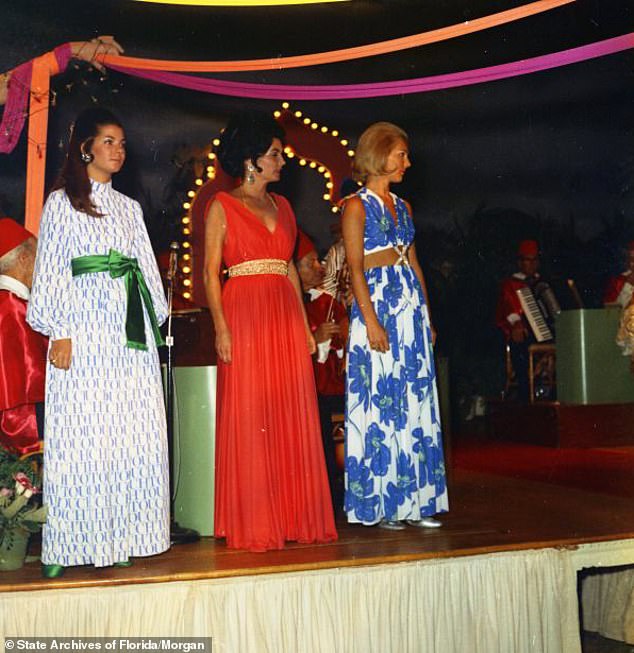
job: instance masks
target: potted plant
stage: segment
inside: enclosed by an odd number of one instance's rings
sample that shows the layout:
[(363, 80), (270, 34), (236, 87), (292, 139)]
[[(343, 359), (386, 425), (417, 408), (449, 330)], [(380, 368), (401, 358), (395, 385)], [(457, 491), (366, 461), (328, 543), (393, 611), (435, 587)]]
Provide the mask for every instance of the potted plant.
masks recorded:
[(0, 570), (11, 570), (20, 568), (25, 560), (30, 534), (38, 531), (46, 519), (46, 507), (41, 506), (40, 496), (41, 456), (39, 452), (21, 457), (10, 451), (0, 447)]

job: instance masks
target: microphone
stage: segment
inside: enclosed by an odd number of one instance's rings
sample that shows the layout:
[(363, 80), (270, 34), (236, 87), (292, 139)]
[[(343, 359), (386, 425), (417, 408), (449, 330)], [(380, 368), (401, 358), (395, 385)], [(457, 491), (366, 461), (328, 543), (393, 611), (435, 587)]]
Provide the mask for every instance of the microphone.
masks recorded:
[(169, 263), (168, 267), (167, 276), (168, 281), (172, 282), (176, 276), (178, 253), (180, 246), (177, 241), (172, 241), (170, 244), (170, 248)]
[(579, 292), (573, 279), (567, 279), (567, 284), (571, 292), (573, 298), (576, 304), (576, 308), (583, 309), (584, 305)]

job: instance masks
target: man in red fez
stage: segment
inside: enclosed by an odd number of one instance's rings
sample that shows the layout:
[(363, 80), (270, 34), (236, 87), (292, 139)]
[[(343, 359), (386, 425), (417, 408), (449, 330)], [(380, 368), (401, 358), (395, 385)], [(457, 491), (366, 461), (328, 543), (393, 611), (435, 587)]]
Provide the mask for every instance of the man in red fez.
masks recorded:
[(533, 240), (524, 240), (519, 245), (517, 258), (519, 270), (509, 277), (503, 280), (501, 284), (496, 313), (496, 324), (503, 332), (507, 340), (515, 342), (524, 342), (528, 334), (528, 326), (523, 318), (523, 310), (517, 295), (517, 289), (528, 286), (533, 286), (539, 278), (539, 254), (537, 242)]
[(26, 321), (26, 308), (30, 296), (37, 242), (35, 237), (12, 219), (3, 217), (0, 221), (0, 446), (22, 454), (37, 450), (39, 437), (42, 431), (46, 360), (48, 342), (45, 337), (32, 330)]
[(534, 287), (539, 279), (539, 249), (536, 240), (522, 240), (519, 245), (517, 255), (518, 271), (502, 281), (499, 294), (496, 311), (496, 324), (501, 330), (510, 346), (511, 358), (518, 385), (518, 398), (524, 402), (529, 399), (528, 369), (528, 345), (533, 341), (532, 336), (516, 291), (524, 286)]
[(296, 265), (305, 295), (305, 305), (309, 324), (317, 344), (317, 351), (314, 357), (314, 364), (324, 450), (332, 497), (336, 508), (340, 508), (343, 500), (342, 489), (338, 483), (340, 475), (336, 467), (331, 417), (333, 413), (343, 413), (345, 385), (344, 379), (345, 359), (345, 344), (348, 328), (348, 318), (346, 309), (336, 298), (334, 294), (324, 289), (323, 284), (325, 272), (313, 243), (303, 232), (299, 231), (295, 257)]
[(627, 307), (631, 301), (634, 289), (634, 241), (629, 241), (627, 248), (627, 258), (628, 268), (617, 276), (610, 278), (605, 290), (603, 300), (604, 304), (618, 303), (623, 308)]

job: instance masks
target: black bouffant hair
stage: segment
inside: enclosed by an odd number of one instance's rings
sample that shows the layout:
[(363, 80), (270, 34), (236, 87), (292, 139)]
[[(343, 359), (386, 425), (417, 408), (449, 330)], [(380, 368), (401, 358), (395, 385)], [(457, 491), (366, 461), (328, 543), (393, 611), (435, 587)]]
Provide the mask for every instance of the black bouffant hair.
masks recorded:
[(262, 170), (257, 166), (257, 159), (266, 153), (270, 147), (273, 139), (278, 138), (283, 144), (285, 134), (283, 129), (269, 114), (255, 113), (244, 113), (232, 117), (221, 135), (216, 151), (219, 162), (225, 172), (233, 177), (242, 177), (244, 173), (244, 162), (249, 159), (259, 172)]

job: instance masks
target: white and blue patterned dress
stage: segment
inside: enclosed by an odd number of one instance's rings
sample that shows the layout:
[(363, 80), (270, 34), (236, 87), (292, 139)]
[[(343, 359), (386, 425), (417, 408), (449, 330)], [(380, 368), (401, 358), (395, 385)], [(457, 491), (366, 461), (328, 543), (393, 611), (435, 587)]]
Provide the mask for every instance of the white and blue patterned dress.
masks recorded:
[[(390, 349), (383, 354), (370, 348), (364, 319), (356, 301), (352, 303), (347, 363), (345, 431), (345, 509), (349, 522), (373, 525), (382, 520), (416, 520), (449, 510), (429, 316), (424, 294), (414, 270), (408, 265), (374, 267), (364, 272), (370, 296), (379, 321), (387, 332)], [(403, 200), (392, 194), (398, 219), (397, 224), (378, 196), (366, 187), (357, 192), (365, 210), (364, 255), (413, 243), (414, 225), (407, 206)]]
[(73, 209), (63, 189), (52, 193), (45, 204), (41, 224), (32, 293), (26, 318), (34, 329), (54, 339), (71, 338), (72, 358), (69, 371), (47, 365), (43, 501), (48, 507), (48, 518), (43, 530), (42, 557), (43, 564), (108, 566), (135, 556), (159, 554), (169, 548), (169, 485), (165, 411), (158, 355), (148, 317), (144, 309), (147, 352), (126, 347), (126, 292), (123, 277), (113, 279), (107, 271), (72, 277), (71, 260), (77, 257), (108, 253), (111, 248), (129, 257), (137, 258), (148, 286), (159, 323), (165, 321), (167, 308), (161, 281), (138, 202), (112, 189), (111, 184), (92, 182), (92, 199), (103, 217), (93, 217)]

